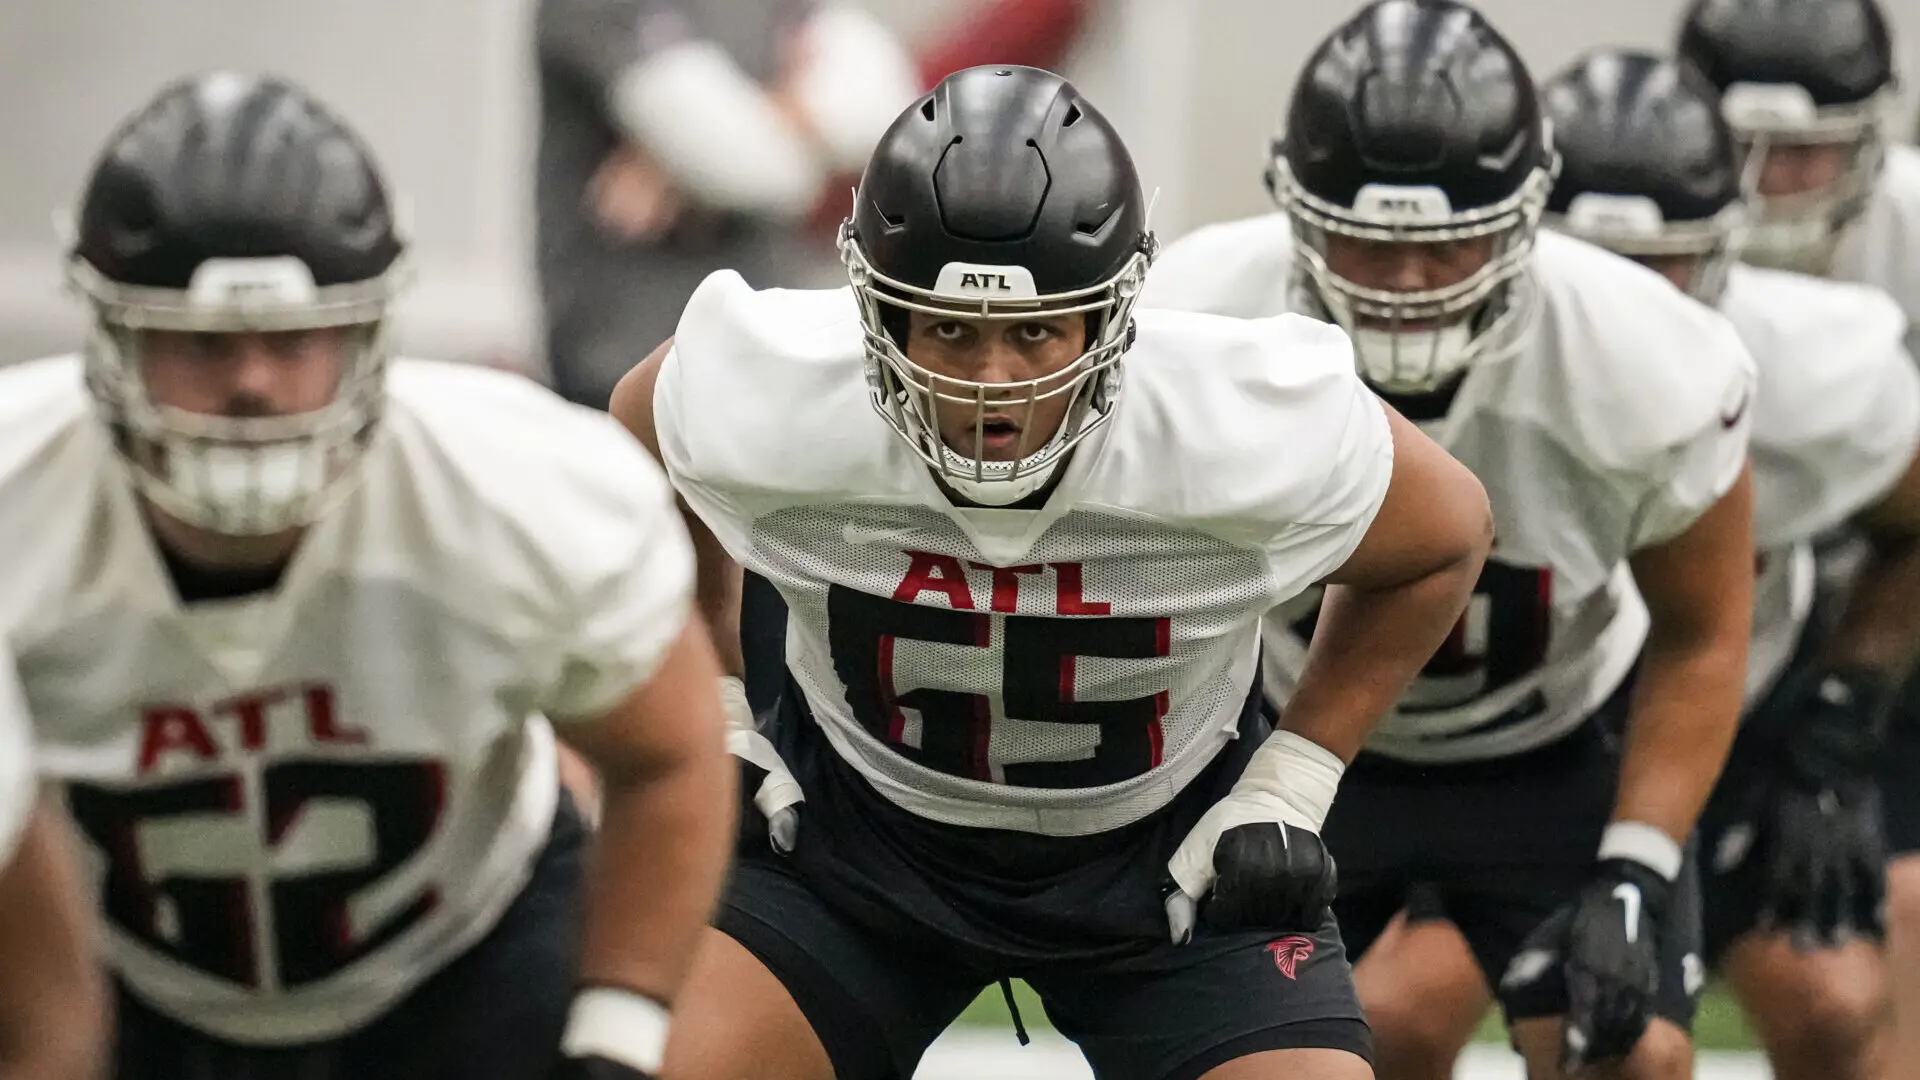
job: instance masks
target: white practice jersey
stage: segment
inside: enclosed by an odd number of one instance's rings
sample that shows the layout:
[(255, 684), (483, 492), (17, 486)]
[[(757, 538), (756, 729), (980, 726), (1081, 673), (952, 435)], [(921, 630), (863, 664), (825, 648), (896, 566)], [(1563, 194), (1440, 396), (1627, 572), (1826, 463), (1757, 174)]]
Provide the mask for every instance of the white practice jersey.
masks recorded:
[(488, 932), (523, 885), (549, 831), (558, 795), (553, 733), (546, 720), (598, 717), (648, 679), (683, 625), (690, 605), (692, 553), (661, 471), (612, 419), (564, 403), (525, 379), (480, 369), (402, 360), (393, 366), (384, 424), (349, 495), (310, 531), (275, 592), (182, 605), (86, 392), (78, 359), (57, 357), (0, 372), (0, 542), (11, 568), (0, 580), (0, 611), (37, 729), (40, 771), (61, 784), (98, 876), (112, 966), (142, 998), (182, 1022), (234, 1042), (274, 1045), (331, 1038), (368, 1022)]
[(1171, 313), (1142, 314), (1113, 418), (1078, 447), (1043, 509), (957, 509), (870, 404), (858, 314), (850, 291), (753, 291), (732, 271), (708, 277), (689, 302), (657, 386), (654, 410), (662, 454), (675, 485), (734, 557), (775, 584), (790, 607), (786, 661), (834, 749), (893, 803), (935, 821), (1056, 835), (1082, 835), (1125, 826), (1167, 803), (1231, 738), (1254, 683), (1260, 615), (1341, 565), (1359, 542), (1384, 498), (1393, 463), (1386, 413), (1355, 376), (1345, 335), (1304, 318), (1246, 322)]
[(1833, 278), (1882, 288), (1903, 309), (1908, 325), (1906, 344), (1910, 353), (1920, 360), (1920, 148), (1901, 144), (1887, 146), (1885, 167), (1864, 213), (1850, 229), (1836, 252)]
[[(1443, 417), (1421, 426), (1483, 481), (1495, 513), (1496, 545), (1460, 623), (1367, 744), (1375, 752), (1413, 762), (1437, 763), (1492, 758), (1543, 746), (1576, 728), (1619, 687), (1644, 642), (1649, 616), (1632, 587), (1628, 556), (1681, 534), (1738, 479), (1745, 457), (1754, 374), (1752, 362), (1727, 320), (1680, 294), (1654, 273), (1589, 245), (1554, 234), (1541, 234), (1532, 263), (1538, 301), (1530, 346), (1507, 359), (1480, 362), (1465, 377)], [(1168, 248), (1151, 272), (1144, 301), (1252, 317), (1286, 309), (1293, 262), (1286, 217), (1273, 215), (1204, 228)], [(1303, 665), (1318, 596), (1310, 595), (1268, 617), (1263, 675), (1276, 704), (1289, 698)]]
[(31, 734), (28, 712), (11, 656), (0, 655), (0, 875), (10, 865), (36, 800), (38, 789), (32, 753)]
[(1878, 501), (1904, 473), (1920, 443), (1920, 375), (1902, 342), (1908, 321), (1880, 289), (1737, 265), (1732, 270), (1720, 306), (1749, 348), (1759, 374), (1751, 443), (1755, 501), (1754, 532), (1758, 553), (1753, 632), (1748, 664), (1747, 699), (1750, 706), (1773, 684), (1793, 654), (1812, 605), (1816, 577), (1810, 540)]

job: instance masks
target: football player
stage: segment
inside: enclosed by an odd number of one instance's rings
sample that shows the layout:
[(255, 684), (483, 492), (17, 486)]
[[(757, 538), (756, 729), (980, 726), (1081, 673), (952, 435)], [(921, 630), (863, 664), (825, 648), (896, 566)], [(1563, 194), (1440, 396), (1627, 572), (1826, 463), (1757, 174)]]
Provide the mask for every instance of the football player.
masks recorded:
[[(389, 359), (383, 328), (403, 272), (403, 246), (380, 175), (358, 136), (302, 89), (278, 79), (212, 73), (171, 84), (114, 131), (85, 184), (67, 272), (94, 315), (86, 351), (0, 372), (0, 546), (9, 556), (0, 605), (38, 733), (41, 772), (55, 779), (98, 868), (109, 960), (118, 985), (117, 1078), (636, 1077), (657, 1070), (668, 1014), (723, 873), (733, 802), (715, 665), (702, 622), (690, 616), (692, 555), (663, 476), (610, 418), (568, 405), (527, 380), (481, 369)], [(600, 841), (588, 868), (579, 816), (557, 791), (555, 728), (597, 767), (603, 790)]]
[(70, 854), (71, 840), (50, 804), (38, 799), (26, 710), (11, 661), (0, 657), (0, 958), (0, 1080), (94, 1080), (108, 1044), (104, 980), (100, 977), (86, 923), (86, 904)]
[[(1881, 287), (1901, 306), (1908, 320), (1907, 349), (1920, 357), (1920, 149), (1898, 143), (1887, 130), (1898, 89), (1893, 47), (1885, 14), (1874, 0), (1696, 0), (1684, 19), (1678, 42), (1679, 57), (1704, 73), (1722, 93), (1724, 110), (1755, 169), (1759, 219), (1743, 256), (1747, 260)], [(1920, 1075), (1920, 685), (1904, 688), (1882, 757), (1888, 870), (1886, 928), (1897, 1035), (1893, 1076)], [(1820, 551), (1822, 577), (1844, 588), (1858, 546), (1827, 542)]]
[[(1752, 592), (1751, 492), (1745, 464), (1753, 366), (1729, 324), (1643, 268), (1573, 239), (1535, 233), (1552, 188), (1557, 155), (1530, 76), (1509, 43), (1472, 8), (1446, 0), (1380, 0), (1334, 31), (1303, 69), (1267, 176), (1282, 213), (1204, 228), (1170, 248), (1144, 302), (1249, 316), (1296, 309), (1336, 321), (1353, 335), (1361, 374), (1483, 480), (1495, 510), (1497, 543), (1463, 619), (1348, 771), (1325, 837), (1341, 866), (1340, 929), (1358, 961), (1363, 1001), (1398, 989), (1399, 971), (1372, 977), (1365, 953), (1415, 886), (1433, 890), (1464, 932), (1482, 972), (1505, 976), (1501, 999), (1533, 1078), (1604, 1063), (1636, 1078), (1685, 1075), (1698, 962), (1697, 879), (1682, 848), (1728, 749), (1738, 715)], [(1264, 673), (1276, 703), (1296, 694), (1314, 615), (1305, 605), (1269, 618)], [(1397, 1041), (1392, 1014), (1369, 1010), (1383, 1047)]]
[[(1758, 576), (1746, 687), (1746, 716), (1727, 767), (1700, 821), (1706, 962), (1726, 976), (1767, 1048), (1774, 1074), (1784, 1080), (1874, 1078), (1885, 1049), (1886, 983), (1879, 947), (1883, 860), (1875, 766), (1885, 714), (1920, 641), (1920, 378), (1902, 342), (1907, 321), (1880, 290), (1734, 264), (1746, 216), (1743, 160), (1712, 88), (1691, 70), (1644, 53), (1604, 50), (1584, 58), (1542, 88), (1563, 161), (1546, 218), (1550, 226), (1638, 260), (1730, 318), (1755, 357), (1759, 373), (1752, 441)], [(1850, 519), (1872, 540), (1870, 556), (1831, 633), (1816, 618), (1812, 538)], [(1444, 916), (1416, 902), (1392, 956), (1428, 992), (1454, 978), (1446, 997), (1470, 1001), (1479, 976), (1426, 920)], [(1465, 1007), (1406, 1049), (1392, 1077), (1447, 1077), (1477, 1018)], [(1403, 991), (1382, 1008), (1412, 1015), (1419, 1005)]]
[[(1155, 251), (1136, 167), (1109, 121), (1056, 74), (1005, 66), (956, 72), (899, 117), (874, 151), (841, 238), (851, 289), (755, 292), (732, 272), (711, 276), (691, 299), (675, 336), (621, 383), (614, 410), (661, 459), (690, 509), (705, 594), (723, 608), (745, 566), (772, 581), (789, 604), (789, 690), (763, 729), (736, 703), (733, 734), (764, 830), (743, 840), (719, 916), (677, 1006), (665, 1077), (909, 1077), (930, 1041), (992, 981), (1024, 976), (1102, 1078), (1368, 1078), (1368, 1037), (1330, 912), (1334, 872), (1317, 835), (1350, 753), (1458, 615), (1484, 554), (1490, 521), (1478, 483), (1359, 383), (1343, 333), (1297, 316), (1256, 322), (1134, 310)], [(1324, 580), (1329, 610), (1299, 694), (1270, 734), (1255, 681), (1259, 619), (1268, 608)]]

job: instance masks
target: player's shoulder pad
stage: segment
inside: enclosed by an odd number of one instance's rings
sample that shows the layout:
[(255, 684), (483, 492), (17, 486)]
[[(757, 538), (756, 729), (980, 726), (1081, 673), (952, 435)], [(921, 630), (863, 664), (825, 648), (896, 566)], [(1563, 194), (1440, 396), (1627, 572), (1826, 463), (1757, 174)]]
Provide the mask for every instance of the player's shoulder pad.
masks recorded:
[(1346, 523), (1326, 520), (1329, 494), (1346, 486), (1344, 470), (1391, 456), (1391, 439), (1380, 404), (1355, 373), (1349, 338), (1337, 327), (1293, 314), (1251, 321), (1203, 313), (1148, 310), (1137, 312), (1138, 337), (1126, 360), (1124, 388), (1089, 496), (1110, 505), (1186, 524), (1237, 543), (1258, 547), (1293, 525)]
[(663, 456), (676, 477), (737, 495), (749, 492), (807, 500), (821, 498), (850, 483), (864, 491), (876, 452), (884, 454), (892, 438), (872, 409), (865, 369), (863, 329), (851, 290), (754, 290), (733, 270), (710, 274), (689, 299), (655, 392), (654, 413)]
[(1514, 384), (1531, 387), (1524, 397), (1539, 414), (1529, 418), (1556, 431), (1592, 464), (1607, 470), (1641, 471), (1668, 461), (1674, 449), (1744, 428), (1756, 394), (1754, 363), (1733, 325), (1722, 314), (1684, 294), (1658, 273), (1597, 247), (1553, 232), (1541, 233), (1534, 263), (1535, 283), (1541, 291), (1541, 347), (1509, 364)]
[(1148, 271), (1141, 301), (1143, 306), (1255, 318), (1275, 315), (1287, 310), (1287, 297), (1294, 257), (1288, 215), (1277, 212), (1204, 226), (1165, 247)]
[(1904, 344), (1908, 321), (1894, 300), (1879, 288), (1760, 268), (1735, 266), (1720, 306), (1749, 348), (1759, 373), (1754, 439), (1781, 447), (1826, 437), (1871, 413), (1875, 398), (1885, 392), (1890, 380), (1908, 376), (1913, 364)]
[(678, 525), (665, 475), (639, 442), (606, 413), (572, 404), (524, 376), (473, 365), (398, 359), (389, 372), (390, 403), (386, 436), (399, 444), (397, 467), (406, 474), (433, 538), (457, 551), (498, 541), (559, 571), (590, 576), (610, 572), (657, 528)]

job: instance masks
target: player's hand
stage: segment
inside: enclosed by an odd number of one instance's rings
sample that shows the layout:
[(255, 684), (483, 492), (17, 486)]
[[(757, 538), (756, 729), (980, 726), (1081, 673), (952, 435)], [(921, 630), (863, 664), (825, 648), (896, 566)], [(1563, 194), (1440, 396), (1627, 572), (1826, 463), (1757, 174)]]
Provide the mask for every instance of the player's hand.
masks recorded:
[(1271, 810), (1241, 802), (1230, 796), (1210, 809), (1188, 834), (1168, 866), (1174, 882), (1165, 899), (1171, 940), (1178, 945), (1191, 940), (1197, 913), (1213, 931), (1280, 930), (1317, 931), (1336, 893), (1336, 867), (1317, 832), (1273, 818)]
[(1569, 998), (1563, 1057), (1563, 1067), (1570, 1073), (1599, 1062), (1619, 1060), (1631, 1052), (1653, 1017), (1659, 983), (1660, 934), (1671, 898), (1673, 884), (1658, 872), (1632, 859), (1612, 858), (1599, 861), (1594, 877), (1571, 905), (1537, 931), (1523, 948), (1537, 948), (1562, 954)]
[(588, 211), (607, 237), (619, 243), (632, 244), (649, 242), (665, 235), (678, 222), (686, 205), (684, 198), (668, 174), (637, 147), (621, 145), (608, 154), (590, 181), (584, 197)]
[(1319, 834), (1344, 770), (1344, 762), (1330, 751), (1293, 731), (1276, 730), (1251, 756), (1230, 792), (1198, 819), (1167, 864), (1171, 882), (1164, 897), (1170, 936), (1175, 945), (1190, 941), (1198, 915), (1212, 930), (1291, 930), (1312, 933), (1319, 929), (1336, 894), (1336, 867)]
[(727, 721), (727, 743), (729, 752), (739, 760), (741, 769), (741, 791), (751, 805), (742, 805), (739, 820), (743, 838), (749, 830), (765, 829), (768, 841), (778, 854), (791, 854), (797, 841), (800, 804), (804, 802), (803, 791), (769, 739), (759, 732), (743, 684), (738, 678), (727, 676), (721, 678), (721, 695)]
[(1886, 860), (1875, 761), (1880, 746), (1878, 713), (1887, 691), (1875, 676), (1811, 671), (1792, 691), (1777, 696), (1793, 714), (1782, 718), (1790, 726), (1780, 757), (1781, 767), (1761, 837), (1764, 862), (1759, 910), (1760, 926), (1787, 932), (1796, 946), (1805, 949), (1835, 946), (1857, 936), (1879, 936)]

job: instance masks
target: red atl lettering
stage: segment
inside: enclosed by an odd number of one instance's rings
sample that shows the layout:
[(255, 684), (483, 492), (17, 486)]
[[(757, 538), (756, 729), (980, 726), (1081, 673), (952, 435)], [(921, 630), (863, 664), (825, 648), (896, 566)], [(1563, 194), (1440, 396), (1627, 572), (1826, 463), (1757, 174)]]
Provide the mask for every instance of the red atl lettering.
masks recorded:
[(916, 602), (921, 593), (929, 591), (944, 593), (948, 599), (950, 607), (956, 610), (975, 610), (966, 573), (959, 560), (951, 556), (914, 551), (909, 551), (910, 567), (893, 594), (893, 600), (909, 603)]
[(258, 751), (265, 743), (267, 710), (285, 700), (288, 693), (283, 689), (266, 689), (240, 695), (212, 706), (209, 711), (216, 714), (223, 713), (233, 716), (237, 722), (242, 750)]
[(179, 750), (190, 752), (203, 761), (217, 760), (218, 751), (212, 737), (194, 710), (179, 706), (156, 706), (142, 709), (142, 733), (138, 770), (142, 775), (151, 772), (164, 754)]
[(972, 561), (969, 565), (974, 569), (987, 570), (992, 573), (992, 589), (990, 609), (995, 612), (1012, 614), (1018, 610), (1019, 574), (1041, 574), (1046, 568), (1039, 564), (1034, 564), (1006, 567), (999, 567)]
[(1058, 615), (1092, 616), (1106, 616), (1111, 614), (1111, 604), (1103, 601), (1084, 601), (1083, 565), (1076, 562), (1058, 562), (1049, 564), (1055, 569), (1057, 590), (1056, 611)]
[(327, 684), (311, 684), (303, 688), (310, 736), (317, 743), (339, 743), (363, 745), (370, 741), (367, 733), (361, 728), (342, 728), (338, 722), (333, 689)]

